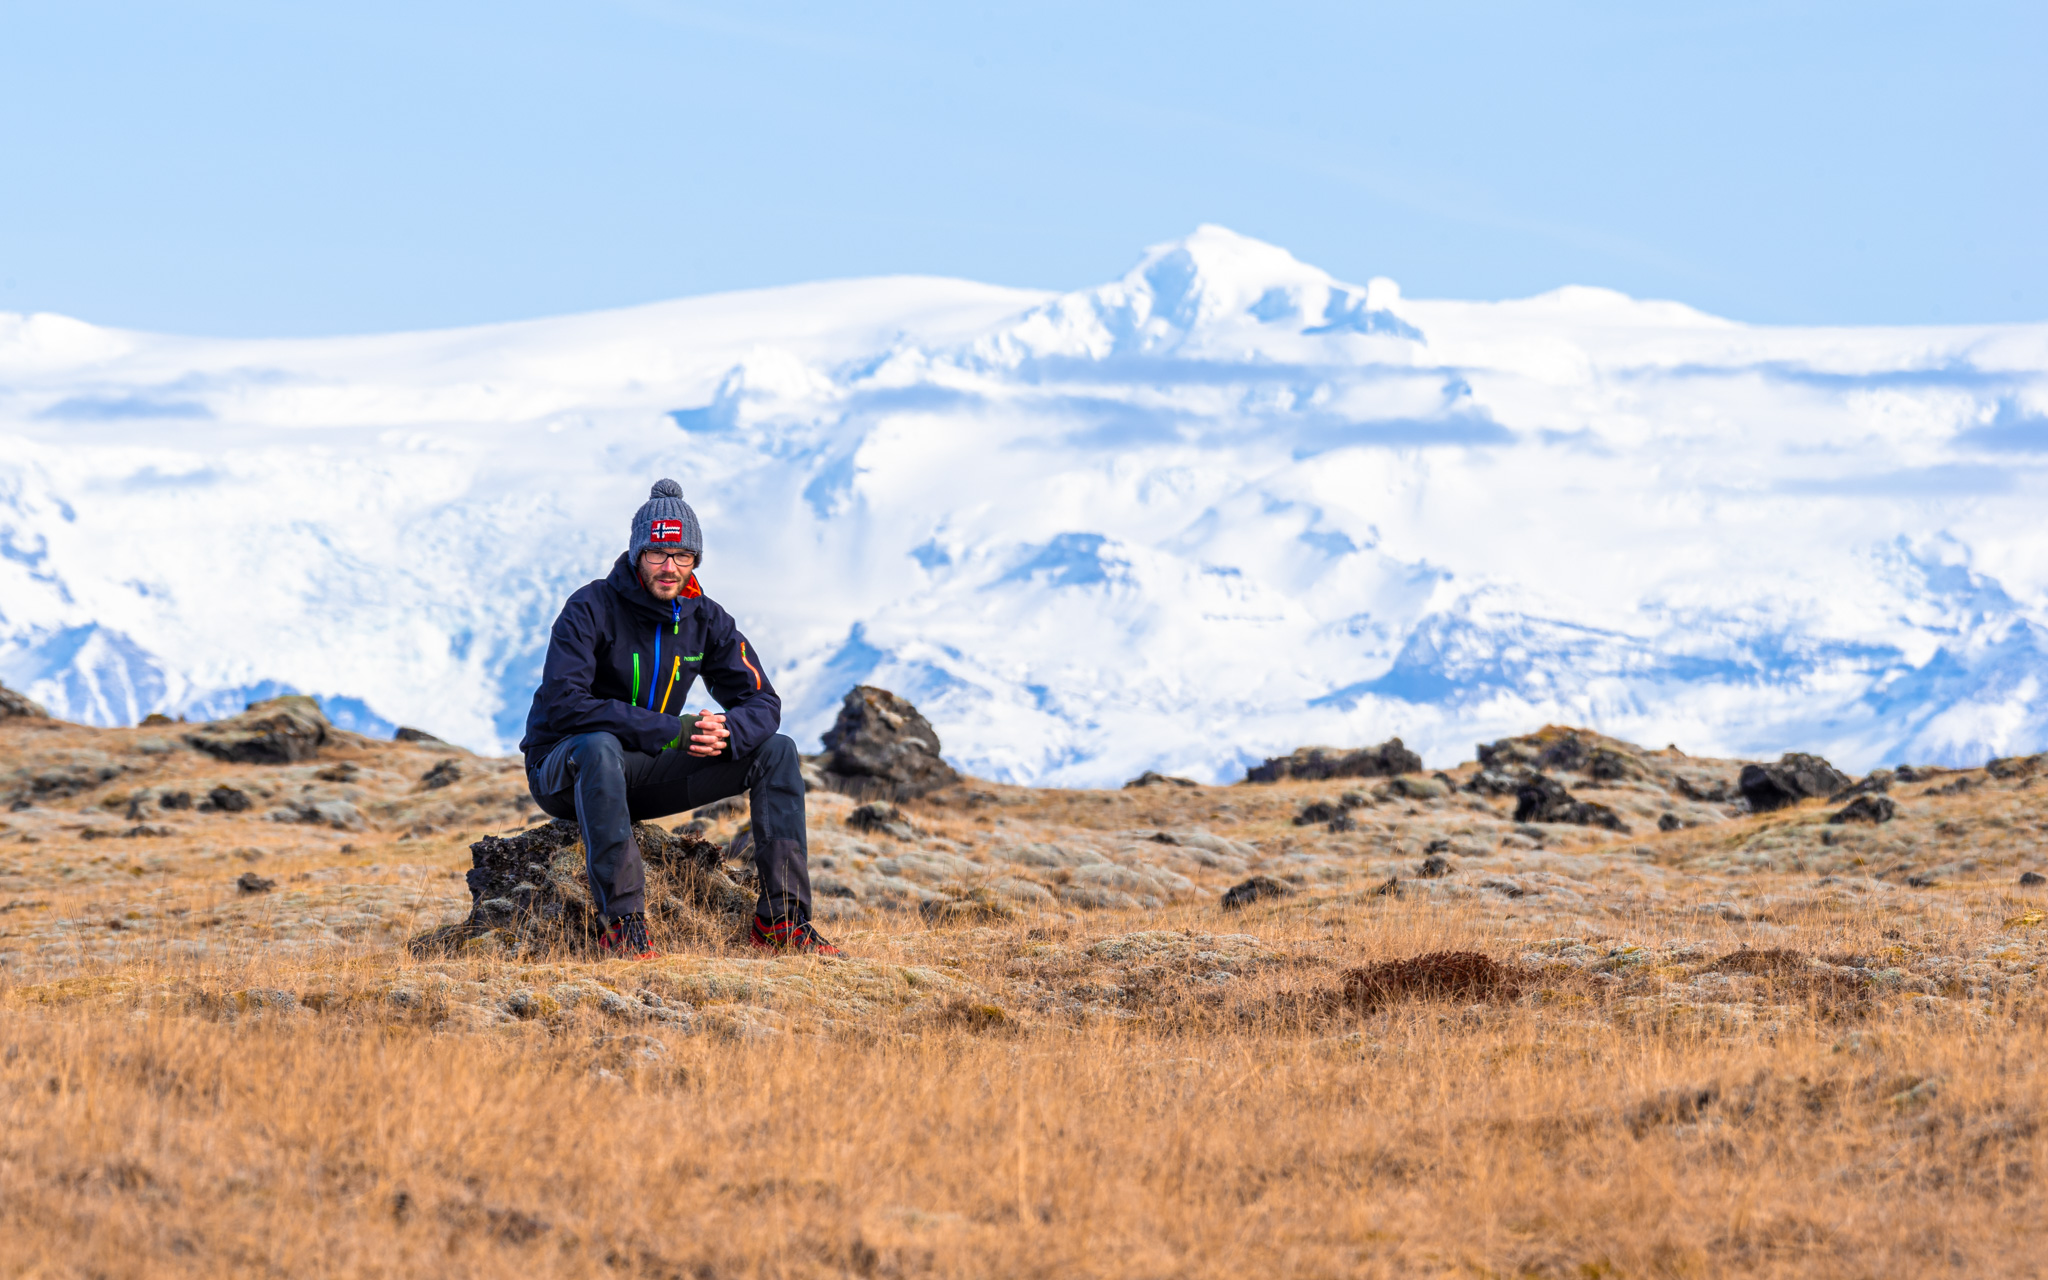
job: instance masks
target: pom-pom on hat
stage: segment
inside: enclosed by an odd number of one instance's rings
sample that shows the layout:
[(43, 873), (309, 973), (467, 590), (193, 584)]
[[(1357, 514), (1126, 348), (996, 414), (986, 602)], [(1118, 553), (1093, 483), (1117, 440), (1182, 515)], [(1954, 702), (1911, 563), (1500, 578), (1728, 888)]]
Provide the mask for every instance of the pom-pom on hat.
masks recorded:
[(664, 550), (686, 550), (692, 552), (700, 564), (704, 556), (701, 531), (694, 510), (684, 501), (682, 487), (673, 479), (661, 479), (653, 485), (648, 499), (634, 515), (631, 530), (630, 557), (637, 566), (642, 551), (652, 545)]

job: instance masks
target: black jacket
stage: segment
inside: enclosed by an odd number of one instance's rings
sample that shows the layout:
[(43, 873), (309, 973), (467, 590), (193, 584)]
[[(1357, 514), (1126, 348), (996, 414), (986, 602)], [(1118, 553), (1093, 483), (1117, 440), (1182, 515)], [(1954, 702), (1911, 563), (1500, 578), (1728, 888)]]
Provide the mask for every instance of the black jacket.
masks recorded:
[(666, 748), (685, 749), (679, 712), (699, 675), (727, 715), (730, 753), (744, 756), (768, 740), (780, 727), (780, 700), (765, 674), (765, 664), (722, 608), (702, 594), (694, 574), (676, 602), (661, 603), (644, 589), (629, 558), (622, 554), (606, 579), (590, 582), (571, 596), (553, 625), (541, 683), (535, 694), (521, 746), (529, 768), (537, 766), (560, 740), (580, 733), (608, 731), (628, 750), (652, 755)]

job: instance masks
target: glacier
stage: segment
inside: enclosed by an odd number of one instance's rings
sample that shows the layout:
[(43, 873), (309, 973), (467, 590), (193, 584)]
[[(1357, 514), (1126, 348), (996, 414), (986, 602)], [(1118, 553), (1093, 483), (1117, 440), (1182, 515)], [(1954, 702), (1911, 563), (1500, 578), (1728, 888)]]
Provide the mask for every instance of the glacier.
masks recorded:
[(1208, 225), (1150, 251), (1120, 280), (1067, 294), (916, 277), (825, 282), (463, 330), (310, 340), (207, 339), (117, 331), (58, 315), (0, 315), (0, 678), (73, 720), (124, 725), (153, 712), (207, 719), (279, 690), (315, 692), (341, 723), (377, 734), (408, 723), (484, 752), (518, 739), (554, 612), (570, 589), (606, 571), (653, 479), (678, 478), (707, 529), (703, 585), (742, 621), (785, 695), (787, 728), (810, 750), (851, 683), (881, 683), (918, 703), (965, 771), (1025, 784), (1113, 785), (1148, 768), (1220, 781), (1295, 745), (1404, 739), (1434, 765), (1469, 758), (1473, 743), (1557, 720), (1718, 756), (1815, 750), (1853, 769), (1900, 761), (1959, 764), (2048, 745), (2043, 656), (2048, 649), (2048, 325), (1763, 328), (1585, 286), (1504, 302), (1409, 299), (1388, 279), (1346, 284), (1270, 245)]

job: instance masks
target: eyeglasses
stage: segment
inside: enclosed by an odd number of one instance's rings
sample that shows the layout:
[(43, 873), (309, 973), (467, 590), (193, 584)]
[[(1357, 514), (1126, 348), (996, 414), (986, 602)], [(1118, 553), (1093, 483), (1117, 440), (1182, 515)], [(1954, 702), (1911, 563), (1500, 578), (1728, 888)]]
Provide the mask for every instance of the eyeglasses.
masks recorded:
[(693, 567), (696, 559), (695, 553), (690, 551), (680, 551), (666, 552), (658, 551), (650, 547), (643, 550), (642, 555), (644, 561), (650, 565), (665, 563), (678, 564), (686, 568)]

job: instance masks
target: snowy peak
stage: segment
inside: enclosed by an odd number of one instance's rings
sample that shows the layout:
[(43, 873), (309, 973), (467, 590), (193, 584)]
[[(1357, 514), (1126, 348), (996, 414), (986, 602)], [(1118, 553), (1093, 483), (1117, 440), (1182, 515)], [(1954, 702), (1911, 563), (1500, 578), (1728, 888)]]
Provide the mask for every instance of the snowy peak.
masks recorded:
[[(1310, 353), (1299, 339), (1346, 335), (1421, 343), (1422, 334), (1398, 315), (1399, 290), (1392, 280), (1376, 279), (1366, 286), (1345, 285), (1280, 248), (1218, 226), (1204, 225), (1185, 238), (1152, 247), (1132, 270), (1116, 282), (1061, 297), (1027, 314), (1012, 326), (977, 345), (977, 354), (988, 363), (1012, 368), (1026, 361), (1060, 358), (1105, 361), (1121, 357), (1175, 355), (1200, 358), (1295, 360)], [(1321, 359), (1339, 355), (1333, 351), (1318, 351)]]

